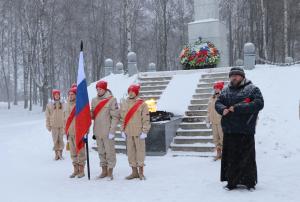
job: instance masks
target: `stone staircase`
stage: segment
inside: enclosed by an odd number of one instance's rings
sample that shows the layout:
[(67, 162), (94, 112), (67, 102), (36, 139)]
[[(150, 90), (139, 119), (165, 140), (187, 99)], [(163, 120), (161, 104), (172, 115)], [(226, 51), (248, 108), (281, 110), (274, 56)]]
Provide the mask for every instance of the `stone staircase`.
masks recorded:
[(152, 99), (158, 100), (163, 92), (164, 91), (171, 80), (173, 78), (170, 76), (139, 76), (138, 79), (141, 86), (140, 93), (140, 97), (145, 100)]
[(205, 121), (207, 117), (207, 113), (208, 101), (213, 92), (213, 85), (215, 81), (224, 80), (226, 86), (228, 83), (228, 72), (216, 72), (214, 73), (207, 73), (203, 74), (198, 84), (197, 88), (189, 106), (184, 116), (171, 145), (171, 149), (174, 153), (179, 152), (195, 152), (201, 156), (212, 156), (214, 151), (214, 146), (213, 141), (212, 132), (211, 128), (207, 128)]
[[(138, 82), (141, 86), (140, 93), (140, 97), (145, 100), (151, 99), (158, 100), (167, 86), (171, 80), (173, 76), (158, 76), (152, 75), (152, 76), (145, 74), (144, 75), (140, 75), (138, 78)], [(115, 139), (115, 148), (117, 153), (126, 153), (126, 145), (125, 140), (121, 137), (120, 126), (118, 126)]]

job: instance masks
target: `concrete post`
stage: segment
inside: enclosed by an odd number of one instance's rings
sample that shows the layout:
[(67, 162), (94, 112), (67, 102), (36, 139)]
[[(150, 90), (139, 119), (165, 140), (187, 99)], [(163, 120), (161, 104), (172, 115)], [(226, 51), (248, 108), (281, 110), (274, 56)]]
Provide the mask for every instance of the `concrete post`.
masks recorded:
[(286, 57), (285, 59), (285, 63), (289, 63), (289, 64), (294, 62), (293, 58), (291, 57)]
[(113, 60), (109, 58), (105, 60), (104, 65), (104, 70), (105, 76), (106, 76), (110, 75), (113, 71)]
[(148, 70), (148, 72), (156, 72), (156, 64), (154, 63), (149, 63)]
[(128, 72), (129, 76), (131, 76), (137, 73), (138, 73), (137, 63), (137, 59), (136, 54), (135, 52), (129, 52), (127, 56), (128, 62)]
[(235, 63), (236, 66), (243, 66), (244, 65), (244, 61), (241, 59), (237, 59)]
[(124, 74), (124, 67), (122, 62), (119, 62), (117, 63), (115, 68), (117, 68), (115, 70), (116, 74)]
[(249, 42), (244, 45), (244, 68), (250, 70), (255, 68), (255, 58), (256, 60), (255, 45), (252, 43)]

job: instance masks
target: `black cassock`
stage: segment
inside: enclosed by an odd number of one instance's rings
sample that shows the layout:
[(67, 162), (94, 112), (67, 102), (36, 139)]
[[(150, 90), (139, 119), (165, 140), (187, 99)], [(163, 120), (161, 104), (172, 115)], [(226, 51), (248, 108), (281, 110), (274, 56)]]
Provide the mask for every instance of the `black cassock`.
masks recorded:
[(244, 185), (248, 187), (254, 187), (257, 182), (257, 171), (255, 153), (255, 142), (254, 135), (238, 134), (224, 134), (223, 144), (223, 148), (221, 166), (221, 181), (228, 181), (228, 184), (234, 186), (239, 184)]
[(255, 131), (256, 123), (259, 111), (264, 108), (264, 102), (260, 89), (253, 85), (251, 81), (245, 79), (237, 88), (230, 85), (224, 89), (216, 102), (215, 108), (218, 113), (222, 115), (224, 109), (234, 106), (234, 111), (222, 117), (221, 123), (224, 135), (223, 140), (223, 148), (221, 166), (221, 181), (228, 181), (228, 185), (233, 186), (239, 185), (239, 184), (248, 186), (250, 188), (255, 186), (257, 182), (257, 172), (255, 152)]

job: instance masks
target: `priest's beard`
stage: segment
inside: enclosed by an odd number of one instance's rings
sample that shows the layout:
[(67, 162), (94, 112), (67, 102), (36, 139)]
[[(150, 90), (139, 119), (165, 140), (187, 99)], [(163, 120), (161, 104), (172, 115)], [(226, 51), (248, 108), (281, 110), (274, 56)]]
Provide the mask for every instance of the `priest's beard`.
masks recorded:
[(241, 84), (243, 80), (233, 79), (234, 80), (230, 80), (232, 81), (230, 82), (233, 87), (237, 87), (241, 85), (239, 84)]

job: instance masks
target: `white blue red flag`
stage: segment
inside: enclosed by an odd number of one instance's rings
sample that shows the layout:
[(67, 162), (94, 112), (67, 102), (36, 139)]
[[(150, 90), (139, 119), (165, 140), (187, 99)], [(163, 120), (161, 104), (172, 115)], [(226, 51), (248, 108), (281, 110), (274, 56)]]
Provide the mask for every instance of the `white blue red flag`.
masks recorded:
[(88, 133), (91, 123), (91, 119), (89, 101), (87, 89), (87, 84), (85, 76), (84, 67), (83, 50), (83, 46), (81, 43), (81, 49), (79, 57), (78, 75), (77, 78), (77, 86), (76, 107), (75, 121), (76, 135), (76, 149), (77, 153), (83, 148), (85, 143), (84, 140), (84, 136)]

